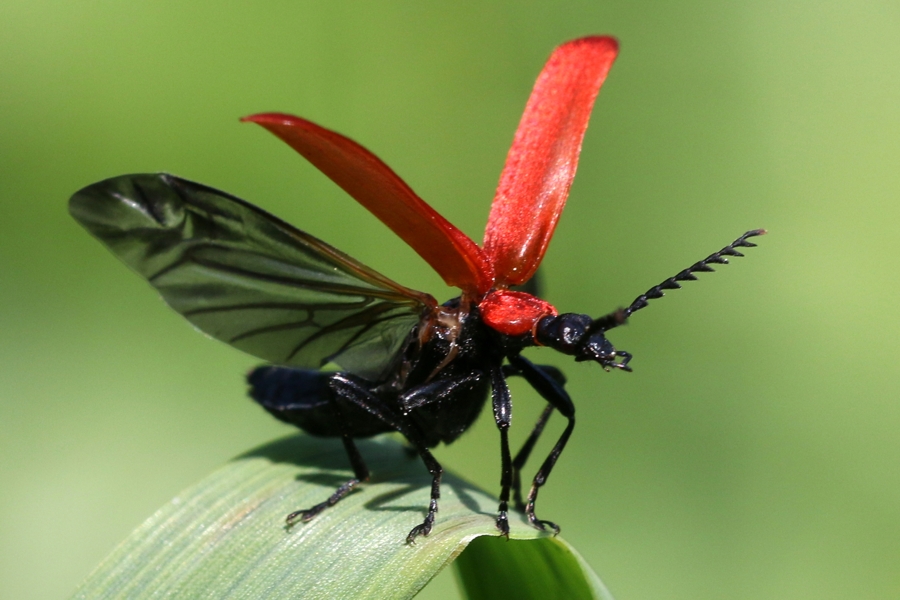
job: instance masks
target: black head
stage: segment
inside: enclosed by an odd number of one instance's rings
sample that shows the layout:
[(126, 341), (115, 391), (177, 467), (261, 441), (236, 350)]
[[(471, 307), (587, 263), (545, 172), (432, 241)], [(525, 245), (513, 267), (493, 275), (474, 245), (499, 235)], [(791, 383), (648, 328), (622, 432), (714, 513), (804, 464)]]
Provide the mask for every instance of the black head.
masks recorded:
[(595, 320), (587, 315), (571, 313), (541, 319), (535, 331), (535, 340), (538, 344), (550, 347), (565, 354), (574, 356), (577, 361), (594, 361), (602, 365), (605, 369), (616, 368), (631, 371), (627, 364), (631, 357), (629, 353), (616, 350), (612, 343), (606, 338), (607, 324), (612, 323), (619, 324), (610, 318), (622, 312), (618, 311), (607, 317)]

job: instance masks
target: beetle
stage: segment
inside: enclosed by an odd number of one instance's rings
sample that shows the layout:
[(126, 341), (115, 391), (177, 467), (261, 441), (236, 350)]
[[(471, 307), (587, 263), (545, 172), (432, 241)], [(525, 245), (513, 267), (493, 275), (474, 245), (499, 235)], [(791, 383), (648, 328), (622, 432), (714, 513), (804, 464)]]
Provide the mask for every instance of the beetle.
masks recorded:
[[(399, 431), (422, 459), (432, 478), (430, 501), (425, 518), (407, 534), (408, 544), (432, 532), (438, 507), (442, 468), (430, 450), (439, 444), (453, 442), (472, 425), (489, 397), (501, 440), (501, 487), (496, 525), (501, 535), (509, 535), (508, 511), (511, 499), (537, 529), (560, 531), (555, 523), (537, 518), (535, 501), (575, 428), (575, 407), (565, 388), (565, 376), (555, 367), (535, 364), (521, 354), (523, 349), (542, 345), (605, 368), (630, 371), (631, 354), (613, 347), (606, 334), (666, 291), (735, 256), (764, 230), (750, 230), (729, 245), (641, 294), (628, 306), (596, 319), (584, 314), (560, 314), (553, 305), (518, 287), (530, 282), (540, 264), (568, 195), (593, 103), (618, 51), (618, 43), (612, 37), (592, 36), (564, 43), (552, 53), (533, 89), (506, 161), (481, 247), (430, 207), (380, 159), (351, 139), (295, 116), (266, 112), (241, 119), (261, 125), (286, 142), (388, 226), (461, 293), (445, 303), (394, 282), (320, 240), (227, 193), (168, 174), (125, 175), (97, 182), (71, 197), (68, 209), (77, 221), (160, 292), (165, 301), (201, 331), (268, 362), (249, 373), (250, 395), (271, 414), (314, 435), (341, 438), (354, 474), (322, 503), (287, 515), (287, 525), (311, 520), (369, 478), (369, 471), (354, 439)], [(513, 458), (508, 441), (512, 404), (507, 378), (522, 376), (548, 404), (520, 451)], [(564, 430), (538, 470), (526, 498), (522, 498), (520, 472), (554, 409), (568, 419)], [(321, 370), (328, 362), (339, 365), (339, 371)]]

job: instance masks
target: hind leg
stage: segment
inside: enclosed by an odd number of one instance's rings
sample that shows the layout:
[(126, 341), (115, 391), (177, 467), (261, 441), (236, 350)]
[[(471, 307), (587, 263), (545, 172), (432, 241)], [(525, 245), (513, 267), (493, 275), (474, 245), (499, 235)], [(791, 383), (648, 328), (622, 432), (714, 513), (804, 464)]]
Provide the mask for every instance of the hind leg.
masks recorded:
[(250, 395), (268, 411), (279, 419), (295, 425), (309, 433), (327, 437), (340, 437), (347, 453), (354, 476), (339, 487), (327, 500), (310, 508), (294, 511), (285, 518), (289, 527), (297, 522), (307, 522), (327, 508), (336, 504), (362, 482), (369, 479), (369, 470), (353, 439), (353, 435), (366, 436), (385, 431), (391, 431), (393, 427), (367, 410), (362, 410), (340, 394), (340, 385), (336, 391), (332, 381), (339, 374), (282, 367), (265, 366), (254, 369), (247, 378), (251, 386)]
[(308, 522), (328, 507), (333, 506), (346, 496), (360, 483), (369, 480), (369, 470), (352, 438), (348, 435), (343, 435), (342, 440), (354, 472), (354, 476), (338, 488), (327, 500), (307, 509), (298, 510), (287, 515), (286, 522), (289, 527), (293, 525), (298, 521), (303, 522)]

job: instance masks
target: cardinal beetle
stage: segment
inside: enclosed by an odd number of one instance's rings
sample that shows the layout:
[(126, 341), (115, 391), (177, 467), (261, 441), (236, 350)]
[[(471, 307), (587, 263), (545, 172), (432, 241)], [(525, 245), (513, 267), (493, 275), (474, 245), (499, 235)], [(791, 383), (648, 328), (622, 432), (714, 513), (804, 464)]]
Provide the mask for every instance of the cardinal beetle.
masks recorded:
[[(341, 437), (354, 474), (324, 502), (288, 515), (287, 522), (308, 521), (340, 500), (370, 475), (353, 439), (399, 431), (421, 457), (432, 478), (430, 505), (424, 521), (409, 532), (407, 543), (431, 533), (438, 508), (442, 468), (429, 449), (455, 440), (474, 423), (490, 393), (501, 446), (501, 491), (496, 527), (507, 537), (509, 495), (536, 528), (560, 531), (558, 526), (535, 516), (536, 499), (576, 425), (574, 404), (564, 388), (565, 376), (555, 367), (536, 365), (520, 354), (525, 347), (547, 346), (581, 361), (595, 361), (605, 369), (629, 370), (630, 354), (615, 348), (605, 335), (665, 291), (734, 256), (765, 230), (750, 230), (729, 245), (647, 291), (628, 306), (596, 319), (583, 314), (559, 314), (551, 304), (514, 287), (530, 281), (540, 264), (566, 200), (594, 100), (617, 54), (618, 43), (611, 37), (585, 37), (557, 47), (537, 79), (503, 169), (481, 248), (424, 202), (381, 160), (352, 140), (298, 117), (275, 113), (259, 114), (242, 119), (261, 125), (290, 145), (403, 239), (461, 295), (440, 305), (430, 294), (403, 287), (321, 241), (236, 197), (168, 174), (146, 174), (115, 177), (84, 188), (70, 199), (70, 213), (92, 234), (155, 287), (167, 303), (203, 332), (271, 363), (249, 373), (250, 395), (274, 416), (316, 436)], [(507, 377), (522, 376), (548, 403), (522, 449), (512, 458), (508, 438), (512, 405)], [(519, 474), (554, 408), (569, 421), (537, 473), (523, 503)], [(339, 364), (341, 371), (319, 371), (328, 362)]]

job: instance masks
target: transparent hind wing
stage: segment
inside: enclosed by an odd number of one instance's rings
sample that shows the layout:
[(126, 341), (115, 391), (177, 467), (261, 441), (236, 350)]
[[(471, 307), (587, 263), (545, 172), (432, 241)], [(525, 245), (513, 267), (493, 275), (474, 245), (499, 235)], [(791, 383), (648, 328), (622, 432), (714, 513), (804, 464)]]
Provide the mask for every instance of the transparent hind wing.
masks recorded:
[(436, 304), (432, 296), (402, 287), (327, 244), (248, 203), (220, 191), (167, 174), (142, 174), (116, 177), (87, 186), (72, 197), (68, 206), (73, 217), (130, 267), (149, 281), (169, 305), (202, 331), (245, 352), (277, 364), (316, 369), (331, 361), (360, 376), (376, 380), (386, 372), (422, 316)]

